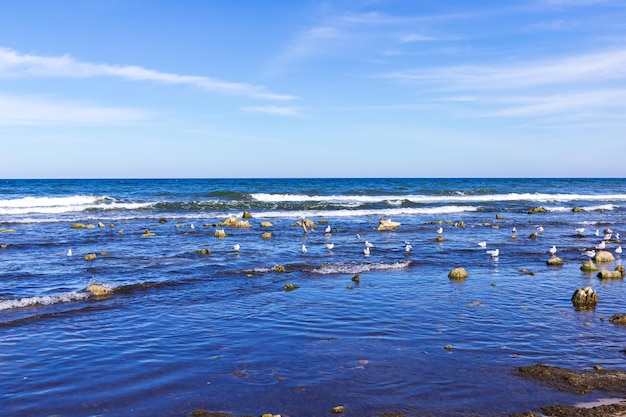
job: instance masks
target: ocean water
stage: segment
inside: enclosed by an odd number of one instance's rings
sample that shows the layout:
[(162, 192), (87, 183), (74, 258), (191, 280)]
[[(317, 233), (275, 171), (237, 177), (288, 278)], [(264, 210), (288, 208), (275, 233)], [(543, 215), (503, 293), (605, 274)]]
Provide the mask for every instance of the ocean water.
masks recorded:
[[(609, 270), (622, 263), (617, 232), (626, 236), (626, 180), (622, 179), (166, 179), (162, 180), (0, 180), (0, 416), (185, 416), (199, 408), (242, 415), (327, 416), (333, 406), (345, 405), (344, 416), (376, 416), (388, 411), (412, 416), (502, 416), (555, 403), (572, 404), (606, 395), (598, 392), (579, 398), (515, 376), (517, 367), (542, 363), (576, 369), (626, 367), (626, 328), (607, 321), (615, 313), (626, 313), (626, 286), (622, 280), (600, 281), (594, 273), (581, 272), (582, 252), (602, 242), (606, 228), (614, 232), (605, 246), (617, 259), (601, 266)], [(575, 311), (570, 300), (575, 289), (589, 285), (598, 293), (599, 303), (592, 311)], [(244, 210), (252, 214), (249, 229), (216, 225), (232, 214), (241, 217)], [(461, 283), (447, 279), (449, 270), (463, 266), (471, 276)], [(395, 231), (376, 231), (381, 217), (402, 223)], [(86, 289), (92, 284), (104, 285), (112, 294), (97, 298)], [(547, 266), (552, 244), (565, 265), (558, 267)], [(304, 216), (317, 224), (306, 236), (296, 223)], [(91, 229), (71, 229), (77, 222), (97, 226)], [(369, 256), (364, 255), (365, 240), (374, 244)], [(528, 214), (537, 205), (549, 212)], [(82, 258), (92, 252), (98, 257), (90, 262)], [(228, 234), (222, 239), (214, 235), (219, 228)], [(286, 292), (284, 284), (294, 284), (299, 288)], [(485, 251), (499, 249), (497, 259)], [(443, 242), (435, 241), (441, 226)], [(271, 239), (260, 237), (269, 230)]]

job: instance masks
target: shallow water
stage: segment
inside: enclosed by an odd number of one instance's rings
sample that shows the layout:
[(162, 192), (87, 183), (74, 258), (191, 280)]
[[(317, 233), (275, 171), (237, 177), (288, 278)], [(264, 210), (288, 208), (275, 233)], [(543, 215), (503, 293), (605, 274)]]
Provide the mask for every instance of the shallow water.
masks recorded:
[[(0, 181), (0, 243), (10, 245), (0, 251), (0, 390), (7, 415), (118, 416), (184, 416), (198, 408), (256, 415), (266, 412), (290, 416), (323, 416), (335, 405), (345, 405), (345, 416), (375, 416), (385, 411), (437, 416), (504, 415), (553, 403), (573, 404), (603, 397), (601, 393), (578, 398), (514, 376), (516, 367), (541, 363), (583, 370), (597, 364), (607, 368), (625, 368), (626, 328), (608, 322), (610, 315), (626, 312), (626, 287), (622, 280), (601, 282), (593, 273), (581, 273), (582, 251), (599, 243), (605, 228), (626, 234), (626, 180), (327, 180), (86, 180)], [(588, 285), (597, 291), (600, 302), (594, 311), (578, 312), (569, 300), (575, 289)], [(215, 238), (216, 222), (250, 210), (250, 229), (225, 228), (227, 238)], [(114, 292), (110, 297), (96, 298), (85, 289), (91, 282), (105, 285)], [(381, 216), (402, 223), (396, 231), (375, 231)], [(449, 281), (447, 273), (461, 265), (471, 274), (464, 282)], [(555, 243), (564, 266), (547, 267), (548, 250)], [(295, 224), (303, 215), (319, 223), (308, 236)], [(69, 229), (73, 222), (106, 224), (92, 229)], [(436, 242), (436, 220), (443, 220), (443, 242)], [(527, 209), (543, 205), (549, 213), (529, 215)], [(369, 257), (363, 255), (365, 239), (375, 244)], [(484, 251), (498, 247), (501, 256), (494, 260)], [(619, 255), (605, 268), (612, 269), (623, 261)], [(534, 239), (528, 237), (541, 225), (545, 230)], [(86, 253), (98, 253), (94, 261), (82, 260)], [(300, 286), (295, 291), (284, 291), (287, 282)], [(612, 253), (619, 244), (612, 239), (606, 246)], [(263, 220), (275, 224), (269, 230), (259, 226)], [(270, 230), (273, 239), (261, 239), (262, 232)], [(404, 242), (410, 241), (414, 249), (404, 252)], [(329, 237), (323, 231), (328, 224), (333, 231)], [(210, 247), (210, 256), (196, 253)], [(585, 227), (581, 238), (573, 229)], [(523, 268), (535, 273), (531, 276), (518, 271)], [(146, 228), (156, 235), (142, 236)], [(486, 250), (476, 245), (487, 240)], [(331, 251), (323, 243), (335, 243)], [(351, 281), (357, 272), (361, 282)], [(462, 220), (466, 227), (452, 226)]]

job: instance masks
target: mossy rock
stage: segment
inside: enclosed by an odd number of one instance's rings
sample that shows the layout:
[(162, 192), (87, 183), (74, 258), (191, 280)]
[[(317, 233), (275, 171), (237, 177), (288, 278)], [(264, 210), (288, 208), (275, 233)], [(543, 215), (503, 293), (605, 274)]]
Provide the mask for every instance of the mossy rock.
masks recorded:
[(149, 229), (146, 229), (142, 234), (142, 236), (147, 237), (155, 236), (154, 232), (153, 234)]
[(295, 290), (301, 287), (298, 287), (300, 286), (290, 283), (288, 283), (284, 285), (284, 290), (288, 292), (291, 291)]
[(442, 242), (444, 241), (444, 237), (440, 235), (437, 235), (435, 240), (438, 242)]
[(82, 223), (75, 223), (70, 226), (70, 229), (82, 229), (86, 228), (86, 225)]
[(582, 263), (581, 268), (580, 266), (581, 271), (586, 272), (593, 272), (598, 270), (598, 267), (594, 264), (592, 260), (588, 260), (588, 261)]
[(528, 214), (545, 213), (549, 212), (544, 208), (540, 206), (539, 206), (528, 210)]
[(464, 222), (465, 221), (458, 221), (453, 224), (453, 227), (462, 228), (466, 228), (466, 226)]
[(93, 295), (97, 297), (102, 297), (107, 296), (112, 294), (112, 289), (103, 285), (97, 284), (92, 284), (88, 286), (88, 291)]
[(98, 222), (98, 227), (100, 228), (104, 228), (106, 227), (104, 223), (102, 222)]
[(578, 309), (586, 309), (595, 307), (598, 303), (598, 299), (597, 294), (591, 287), (587, 286), (587, 287), (577, 289), (572, 296), (571, 300), (574, 306)]
[(615, 270), (620, 272), (621, 276), (624, 277), (626, 276), (626, 271), (624, 265), (618, 265), (615, 269)]
[(581, 212), (585, 211), (581, 208), (577, 206), (573, 208), (572, 211), (573, 212)]
[(211, 250), (208, 248), (202, 248), (204, 249), (200, 249), (196, 252), (202, 255), (209, 255), (211, 254)]
[(626, 314), (615, 314), (608, 320), (613, 323), (618, 324), (626, 325)]
[(224, 229), (218, 229), (216, 230), (215, 231), (214, 236), (218, 238), (222, 238), (226, 237), (226, 233), (225, 233)]
[(265, 221), (260, 224), (261, 227), (268, 228), (273, 227), (273, 224), (272, 223), (268, 221)]
[(602, 250), (598, 250), (600, 251), (596, 251), (596, 253), (594, 259), (597, 263), (602, 263), (611, 262), (615, 261), (615, 257), (610, 252)]
[(271, 239), (273, 236), (271, 232), (264, 232), (261, 236), (262, 239)]
[(564, 263), (562, 259), (558, 257), (554, 256), (549, 259), (548, 258), (547, 265), (552, 266), (562, 266)]
[(350, 279), (354, 282), (358, 284), (359, 282), (360, 284), (360, 276), (358, 273), (356, 274)]
[(251, 226), (248, 220), (239, 220), (236, 215), (231, 215), (226, 219), (222, 221), (221, 226), (233, 227), (238, 228), (250, 228)]
[(601, 270), (597, 275), (600, 280), (607, 280), (622, 279), (624, 278), (619, 270), (607, 271), (609, 270)]
[(536, 240), (537, 238), (537, 232), (532, 232), (529, 237), (529, 239)]
[(448, 277), (449, 279), (454, 280), (464, 280), (469, 277), (468, 273), (464, 268), (460, 267), (454, 269), (449, 272)]
[(98, 256), (94, 253), (89, 253), (82, 258), (87, 261), (95, 260), (97, 257)]
[(504, 219), (503, 216), (502, 216), (498, 214), (497, 213), (495, 217), (497, 221), (498, 220), (502, 220)]
[(93, 224), (88, 224), (84, 226), (86, 227), (84, 228), (89, 229), (94, 229), (97, 227)]
[(247, 219), (249, 219), (253, 217), (252, 214), (246, 211), (244, 211), (242, 215), (242, 218)]
[(165, 218), (160, 218), (159, 221), (160, 224), (164, 224), (167, 223), (167, 219)]
[(285, 272), (285, 267), (281, 265), (278, 265), (278, 264), (274, 266), (273, 269), (276, 272)]

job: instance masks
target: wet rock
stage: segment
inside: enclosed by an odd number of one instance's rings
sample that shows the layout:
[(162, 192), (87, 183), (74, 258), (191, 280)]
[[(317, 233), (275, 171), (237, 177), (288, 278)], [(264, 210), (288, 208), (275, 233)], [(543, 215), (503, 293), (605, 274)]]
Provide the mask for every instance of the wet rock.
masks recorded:
[(291, 291), (295, 290), (301, 287), (298, 287), (300, 286), (290, 283), (288, 283), (284, 285), (284, 290), (288, 292)]
[(75, 223), (70, 226), (70, 229), (82, 229), (86, 228), (86, 225), (82, 223)]
[(581, 271), (586, 272), (593, 272), (598, 270), (597, 266), (590, 260), (587, 261), (582, 263), (581, 268), (580, 266)]
[(4, 229), (0, 230), (0, 233), (16, 233), (17, 231), (16, 229), (6, 228), (8, 229)]
[(273, 224), (272, 223), (268, 221), (265, 221), (260, 224), (261, 227), (267, 227), (265, 228), (273, 227)]
[(535, 240), (537, 239), (537, 232), (532, 232), (529, 237), (530, 239)]
[(611, 322), (615, 324), (619, 324), (626, 325), (626, 314), (615, 314), (608, 320)]
[(453, 225), (453, 227), (461, 228), (465, 228), (466, 226), (464, 222), (462, 221), (458, 221), (460, 222), (455, 222)]
[(446, 350), (452, 350), (453, 348), (453, 346), (449, 344), (447, 345), (445, 345), (444, 348)]
[(202, 255), (207, 255), (211, 254), (211, 250), (208, 248), (202, 248), (204, 249), (199, 249), (197, 252)]
[(165, 218), (160, 218), (159, 221), (160, 224), (164, 224), (167, 223), (167, 219)]
[(149, 230), (150, 229), (145, 229), (142, 235), (143, 236), (154, 236), (156, 235)]
[(273, 236), (271, 232), (264, 232), (261, 236), (262, 239), (271, 239)]
[(575, 206), (572, 210), (572, 212), (582, 212), (585, 211), (581, 208), (577, 206)]
[(350, 279), (354, 282), (358, 284), (359, 282), (360, 284), (360, 276), (358, 273), (356, 274)]
[(87, 261), (95, 260), (97, 257), (95, 253), (89, 253), (82, 258)]
[(536, 274), (532, 271), (530, 271), (524, 268), (520, 269), (519, 272), (521, 272), (523, 274), (531, 276), (533, 276)]
[(598, 250), (600, 251), (596, 251), (596, 253), (594, 259), (596, 262), (601, 263), (611, 262), (615, 261), (614, 255), (610, 253), (610, 252), (602, 250)]
[(528, 214), (545, 213), (549, 212), (544, 208), (540, 206), (539, 206), (528, 210)]
[(562, 266), (564, 263), (562, 259), (558, 257), (554, 256), (549, 259), (548, 258), (547, 265), (554, 266)]
[(469, 277), (468, 273), (464, 268), (460, 267), (454, 269), (449, 272), (448, 277), (449, 279), (454, 280), (464, 280)]
[(444, 240), (443, 236), (441, 235), (437, 235), (435, 240), (437, 241), (435, 242), (443, 242)]
[(222, 221), (221, 226), (224, 226), (238, 228), (250, 228), (251, 226), (248, 220), (242, 220), (238, 219), (236, 215), (231, 215), (226, 219)]
[(190, 417), (236, 417), (232, 414), (223, 412), (208, 411), (203, 409), (199, 409), (194, 411), (190, 414)]
[(498, 214), (497, 213), (495, 217), (497, 221), (498, 220), (502, 220), (504, 219), (503, 216), (502, 216)]
[(98, 226), (99, 228), (103, 228), (106, 227), (104, 223), (102, 222), (98, 222)]
[(244, 211), (242, 215), (242, 218), (245, 219), (249, 219), (253, 217), (250, 212)]
[(379, 231), (394, 230), (401, 225), (401, 223), (393, 221), (389, 219), (380, 218), (379, 223), (377, 230)]
[(626, 372), (619, 370), (585, 370), (577, 372), (563, 368), (541, 364), (529, 366), (518, 368), (518, 375), (530, 379), (544, 382), (557, 390), (582, 395), (587, 394), (595, 390), (616, 393), (626, 394)]
[(601, 405), (590, 408), (585, 408), (563, 405), (554, 405), (540, 408), (541, 410), (547, 417), (618, 417), (626, 415), (626, 405), (618, 404), (611, 404), (609, 405)]
[(285, 272), (285, 267), (278, 264), (273, 267), (274, 271), (279, 272)]
[(222, 238), (226, 237), (226, 233), (225, 233), (224, 229), (216, 229), (214, 233), (214, 236), (218, 238)]
[(336, 406), (331, 409), (331, 413), (338, 414), (344, 413), (345, 411), (345, 407), (343, 406)]
[(597, 275), (600, 280), (602, 280), (623, 279), (622, 273), (618, 270), (608, 271), (610, 270), (601, 270)]
[(619, 271), (622, 277), (625, 277), (626, 273), (626, 271), (624, 265), (619, 265), (614, 269), (617, 271)]
[(588, 309), (593, 308), (597, 305), (598, 301), (597, 293), (589, 286), (585, 286), (587, 287), (577, 289), (572, 296), (571, 300), (576, 309)]
[(84, 226), (86, 227), (84, 228), (89, 229), (95, 229), (96, 226), (93, 224), (88, 224)]
[(93, 295), (97, 297), (102, 297), (107, 296), (112, 294), (112, 289), (108, 287), (98, 284), (92, 284), (88, 286), (88, 291)]

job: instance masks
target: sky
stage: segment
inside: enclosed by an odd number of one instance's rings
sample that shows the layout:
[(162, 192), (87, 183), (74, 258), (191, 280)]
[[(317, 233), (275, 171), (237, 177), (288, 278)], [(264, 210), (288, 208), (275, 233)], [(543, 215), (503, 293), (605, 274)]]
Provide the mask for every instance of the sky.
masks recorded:
[(187, 178), (430, 177), (626, 177), (626, 3), (621, 0), (521, 0), (517, 1), (415, 0), (408, 1), (214, 0), (199, 1), (121, 0), (78, 1), (72, 0), (0, 0), (0, 178)]

